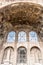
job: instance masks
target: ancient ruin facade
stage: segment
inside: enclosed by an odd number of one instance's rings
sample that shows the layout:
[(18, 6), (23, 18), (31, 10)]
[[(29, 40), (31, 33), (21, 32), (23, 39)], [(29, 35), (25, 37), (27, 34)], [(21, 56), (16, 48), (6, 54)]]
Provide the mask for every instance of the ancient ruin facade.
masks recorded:
[(1, 8), (0, 9), (0, 65), (43, 65), (43, 6), (35, 3), (30, 2), (32, 3), (28, 2), (15, 2), (17, 3), (10, 4)]

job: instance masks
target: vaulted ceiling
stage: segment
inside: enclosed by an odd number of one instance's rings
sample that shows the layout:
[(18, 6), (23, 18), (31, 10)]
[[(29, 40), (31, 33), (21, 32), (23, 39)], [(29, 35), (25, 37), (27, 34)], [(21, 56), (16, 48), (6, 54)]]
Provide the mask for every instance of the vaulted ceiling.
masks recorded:
[(37, 4), (31, 3), (27, 3), (29, 2), (25, 3), (21, 2), (22, 3), (18, 3), (12, 4), (0, 9), (0, 34), (4, 34), (7, 30), (8, 32), (8, 29), (10, 29), (16, 26), (16, 27), (20, 25), (22, 26), (23, 25), (33, 27), (31, 28), (35, 29), (39, 34), (41, 30), (43, 33), (43, 7)]

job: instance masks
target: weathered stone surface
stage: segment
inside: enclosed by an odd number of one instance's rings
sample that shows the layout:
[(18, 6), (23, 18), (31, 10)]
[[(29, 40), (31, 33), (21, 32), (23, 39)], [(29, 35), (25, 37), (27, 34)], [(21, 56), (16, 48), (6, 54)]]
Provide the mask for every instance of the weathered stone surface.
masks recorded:
[[(22, 25), (27, 25), (27, 26), (30, 26), (30, 28), (37, 31), (39, 35), (40, 31), (42, 31), (42, 28), (43, 28), (43, 7), (37, 4), (33, 4), (33, 3), (15, 3), (15, 4), (12, 4), (0, 9), (0, 22), (1, 24), (0, 24), (0, 31), (2, 31), (2, 32), (0, 32), (2, 34), (2, 33), (5, 34), (5, 32), (14, 29), (15, 27), (18, 28), (17, 26), (20, 25), (22, 26)], [(17, 4), (17, 5), (16, 4)], [(32, 27), (32, 28), (31, 28)], [(10, 29), (9, 29), (10, 28)]]
[[(25, 65), (28, 65), (26, 64), (31, 65), (39, 64), (39, 63), (43, 65), (43, 35), (42, 37), (43, 33), (43, 7), (37, 4), (29, 3), (14, 3), (16, 4), (12, 4), (6, 7), (0, 9), (0, 64), (2, 65), (2, 64), (6, 65), (7, 64), (8, 65), (8, 63), (6, 63), (6, 59), (10, 64), (10, 61), (12, 65), (14, 65), (18, 64), (19, 65), (17, 62), (17, 55), (19, 57), (17, 54), (18, 48), (23, 47), (25, 47), (27, 51), (26, 52), (26, 56), (27, 58), (26, 59), (27, 61)], [(18, 42), (18, 33), (21, 31), (25, 31), (26, 33), (26, 42)], [(8, 33), (11, 31), (15, 31), (16, 33), (15, 37), (15, 41), (10, 43), (11, 42), (7, 42)], [(38, 38), (38, 40), (34, 39), (37, 41), (30, 41), (29, 38), (29, 32), (31, 31), (35, 31), (37, 35), (36, 35)], [(23, 65), (25, 63), (21, 64)]]

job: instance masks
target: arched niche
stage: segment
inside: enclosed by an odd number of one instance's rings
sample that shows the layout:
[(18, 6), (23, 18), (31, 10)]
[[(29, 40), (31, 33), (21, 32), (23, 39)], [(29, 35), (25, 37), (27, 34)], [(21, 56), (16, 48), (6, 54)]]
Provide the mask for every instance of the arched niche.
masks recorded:
[(42, 63), (42, 57), (40, 48), (37, 47), (35, 46), (30, 49), (30, 53), (31, 63)]
[(12, 61), (11, 62), (13, 53), (14, 50), (13, 47), (8, 47), (4, 49), (4, 55), (3, 53), (2, 63), (7, 63), (5, 62), (11, 63)]
[(27, 49), (26, 48), (21, 46), (21, 48), (20, 46), (17, 50), (17, 62), (18, 64), (22, 63), (23, 64), (24, 62), (24, 65), (27, 61)]

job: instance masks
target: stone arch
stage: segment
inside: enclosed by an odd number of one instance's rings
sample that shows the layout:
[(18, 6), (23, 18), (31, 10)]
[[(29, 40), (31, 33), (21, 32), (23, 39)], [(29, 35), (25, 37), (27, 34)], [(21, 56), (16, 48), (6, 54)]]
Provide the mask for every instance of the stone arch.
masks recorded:
[(37, 31), (30, 31), (29, 34), (29, 41), (38, 42), (38, 36), (36, 32)]
[(17, 63), (26, 63), (27, 61), (27, 49), (24, 47), (22, 46), (18, 48), (17, 51)]
[(20, 31), (18, 34), (18, 42), (26, 42), (26, 37), (27, 39), (26, 35), (26, 32), (24, 31)]
[(27, 48), (23, 46), (21, 46), (17, 48), (17, 52), (19, 48), (25, 48), (27, 51)]
[(4, 51), (3, 58), (2, 59), (2, 63), (7, 63), (5, 62), (11, 63), (12, 61), (12, 55), (14, 50), (13, 47), (9, 46), (5, 48)]
[[(6, 17), (5, 21), (9, 21), (7, 23), (10, 22), (12, 24), (12, 26), (19, 25), (19, 24), (22, 25), (22, 24), (28, 25), (28, 26), (31, 26), (33, 29), (35, 29), (37, 32), (40, 32), (41, 29), (40, 29), (41, 27), (40, 26), (42, 25), (40, 24), (42, 20), (42, 15), (43, 15), (43, 7), (37, 4), (34, 4), (34, 3), (29, 3), (29, 2), (27, 3), (24, 2), (24, 3), (14, 3), (14, 4), (11, 4), (5, 7), (0, 10), (0, 13), (2, 11), (2, 13), (4, 13), (4, 15), (3, 15), (3, 20)], [(7, 11), (9, 12), (9, 15), (7, 15)], [(16, 7), (15, 4), (19, 4)], [(14, 5), (13, 7), (12, 5)], [(11, 19), (9, 20), (9, 18)], [(9, 10), (10, 7), (10, 10)], [(29, 5), (27, 6), (27, 5)], [(19, 6), (21, 6), (19, 7)], [(40, 13), (42, 13), (40, 14)], [(29, 14), (27, 15), (27, 14)], [(9, 17), (7, 18), (7, 17)], [(13, 9), (13, 10), (12, 10)], [(14, 13), (13, 13), (14, 12)], [(33, 13), (32, 12), (33, 12)], [(11, 16), (10, 16), (11, 15)], [(11, 17), (11, 18), (10, 18)], [(19, 19), (18, 19), (19, 18)], [(40, 18), (41, 18), (41, 19)], [(13, 21), (13, 22), (12, 22)]]
[[(15, 31), (10, 31), (7, 33), (7, 39), (6, 40), (7, 42), (14, 42), (15, 41), (16, 33)], [(8, 37), (13, 36), (11, 38)], [(7, 40), (11, 39), (10, 41)], [(13, 34), (11, 35), (11, 33)], [(13, 39), (11, 39), (13, 37)], [(9, 38), (9, 39), (8, 39)], [(12, 40), (12, 41), (11, 41)]]
[(7, 41), (8, 34), (13, 31), (14, 32), (16, 33), (16, 30), (10, 30), (8, 31), (7, 32), (6, 39)]
[(4, 48), (4, 52), (7, 48), (11, 48), (14, 52), (14, 48), (11, 46), (6, 46), (8, 47)]
[(35, 46), (31, 48), (30, 51), (30, 56), (32, 64), (35, 63), (42, 63), (42, 56), (40, 48), (36, 46)]
[(40, 48), (36, 46), (32, 46), (34, 47), (31, 47), (30, 51), (33, 49), (31, 48), (36, 48), (40, 50), (40, 52), (41, 52)]

